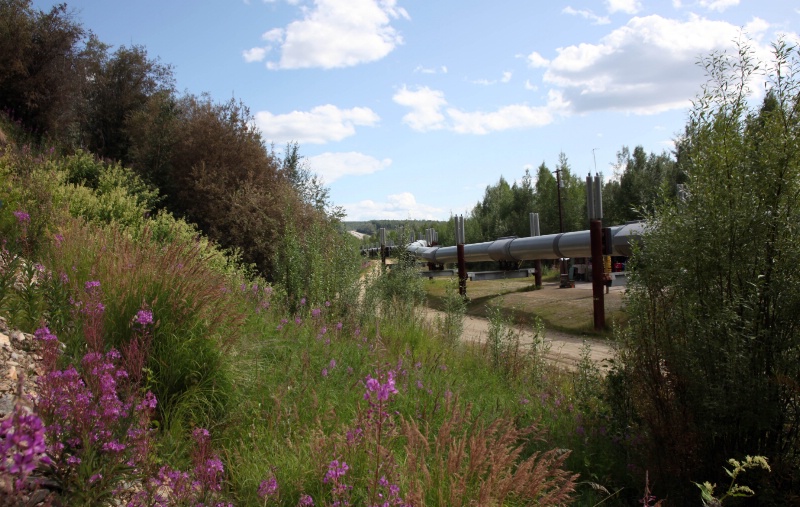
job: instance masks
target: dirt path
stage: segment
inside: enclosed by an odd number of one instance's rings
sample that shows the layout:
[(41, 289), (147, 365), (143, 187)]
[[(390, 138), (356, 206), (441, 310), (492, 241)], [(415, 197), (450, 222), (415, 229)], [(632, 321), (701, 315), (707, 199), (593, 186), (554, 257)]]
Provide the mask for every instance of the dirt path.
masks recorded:
[[(585, 342), (590, 348), (590, 356), (602, 371), (606, 371), (609, 365), (608, 360), (614, 356), (613, 349), (608, 343), (588, 338), (584, 338), (552, 330), (545, 330), (545, 341), (550, 345), (550, 350), (545, 356), (554, 364), (569, 369), (574, 369), (580, 360), (582, 348)], [(483, 343), (489, 335), (489, 323), (487, 319), (468, 315), (464, 319), (464, 326), (461, 339), (465, 341)], [(444, 318), (444, 312), (424, 307), (422, 311), (426, 319), (431, 323)], [(533, 339), (533, 334), (529, 329), (519, 328), (522, 344), (530, 344)]]

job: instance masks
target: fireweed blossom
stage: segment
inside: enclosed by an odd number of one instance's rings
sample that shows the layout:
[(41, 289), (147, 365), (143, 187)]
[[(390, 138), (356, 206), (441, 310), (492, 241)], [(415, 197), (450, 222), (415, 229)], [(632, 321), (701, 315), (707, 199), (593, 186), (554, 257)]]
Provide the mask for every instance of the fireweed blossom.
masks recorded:
[(139, 310), (134, 318), (134, 322), (139, 325), (144, 327), (153, 323), (154, 322), (153, 315), (152, 311), (144, 309)]
[(278, 493), (278, 484), (276, 479), (273, 475), (270, 478), (261, 482), (258, 489), (258, 496), (263, 499), (266, 500), (270, 498), (276, 497)]
[(46, 456), (45, 427), (38, 415), (31, 413), (17, 405), (9, 416), (0, 422), (0, 475), (8, 475), (14, 478), (17, 484), (21, 484), (40, 463), (51, 464), (50, 458)]
[(16, 218), (19, 223), (24, 224), (29, 223), (30, 221), (30, 216), (27, 212), (20, 210), (16, 211), (14, 211), (13, 214)]
[(382, 384), (379, 379), (374, 378), (371, 376), (367, 376), (365, 383), (366, 391), (364, 395), (364, 400), (375, 401), (387, 401), (392, 394), (399, 393), (395, 386), (395, 372), (390, 370), (386, 374), (386, 381)]

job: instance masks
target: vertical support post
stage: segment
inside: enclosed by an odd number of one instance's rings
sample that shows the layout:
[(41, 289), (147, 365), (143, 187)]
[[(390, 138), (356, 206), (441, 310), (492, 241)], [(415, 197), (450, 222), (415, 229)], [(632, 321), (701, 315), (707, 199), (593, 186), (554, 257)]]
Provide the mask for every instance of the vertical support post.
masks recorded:
[(605, 285), (603, 267), (602, 228), (602, 220), (590, 220), (590, 243), (593, 269), (592, 274), (593, 307), (594, 319), (594, 329), (597, 331), (603, 331), (605, 327), (604, 298), (604, 291)]
[(594, 181), (589, 173), (586, 180), (587, 204), (590, 226), (590, 243), (592, 263), (592, 280), (594, 327), (596, 331), (605, 331), (604, 290), (606, 285), (604, 273), (604, 257), (603, 238), (604, 234), (602, 224), (603, 213), (602, 208), (602, 184), (599, 175), (595, 174)]
[(386, 228), (380, 228), (379, 231), (380, 249), (380, 253), (382, 266), (386, 266)]
[[(539, 217), (538, 213), (529, 213), (530, 229), (530, 234), (533, 238), (540, 235), (539, 221)], [(542, 287), (542, 268), (541, 259), (534, 260), (535, 278), (535, 285), (538, 289)]]
[(464, 251), (465, 235), (464, 220), (463, 215), (459, 217), (455, 217), (456, 221), (456, 238), (459, 285), (459, 293), (463, 299), (467, 297), (466, 287), (467, 277), (466, 264)]

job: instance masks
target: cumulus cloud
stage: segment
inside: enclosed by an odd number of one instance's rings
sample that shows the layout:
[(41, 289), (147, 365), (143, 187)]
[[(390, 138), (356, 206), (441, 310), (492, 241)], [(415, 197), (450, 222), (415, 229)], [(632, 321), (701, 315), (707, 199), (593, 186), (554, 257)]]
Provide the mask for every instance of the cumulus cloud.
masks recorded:
[(741, 0), (700, 0), (699, 5), (709, 10), (713, 11), (722, 12), (728, 8), (739, 4)]
[(378, 115), (368, 108), (358, 107), (347, 109), (342, 109), (329, 104), (315, 107), (309, 111), (295, 111), (285, 114), (276, 114), (266, 111), (255, 113), (255, 122), (268, 141), (280, 143), (295, 141), (300, 143), (321, 144), (333, 141), (339, 141), (347, 137), (354, 135), (356, 126), (375, 126), (379, 121)]
[(439, 220), (447, 214), (444, 209), (417, 202), (415, 196), (409, 192), (403, 192), (398, 194), (387, 195), (385, 201), (362, 200), (358, 202), (343, 205), (347, 212), (347, 219), (352, 221), (375, 219), (385, 219), (402, 220), (406, 219), (427, 220)]
[(423, 132), (433, 130), (437, 130), (443, 128), (445, 118), (441, 111), (442, 107), (446, 105), (443, 92), (424, 87), (419, 88), (413, 91), (403, 86), (404, 87), (393, 96), (394, 103), (410, 108), (412, 110), (403, 117), (403, 122), (409, 125), (412, 129)]
[(600, 16), (595, 14), (589, 10), (581, 10), (575, 9), (570, 6), (566, 6), (562, 11), (562, 13), (581, 17), (585, 19), (590, 20), (592, 24), (599, 25), (609, 24), (611, 19), (606, 16)]
[(321, 176), (325, 183), (329, 184), (345, 176), (356, 175), (367, 175), (384, 169), (390, 166), (392, 162), (389, 158), (380, 160), (365, 154), (357, 152), (341, 152), (337, 153), (327, 152), (322, 154), (308, 158), (308, 162), (313, 172)]
[(507, 83), (511, 81), (512, 77), (512, 72), (506, 71), (504, 71), (501, 80), (502, 83)]
[(243, 51), (243, 57), (245, 61), (249, 63), (259, 61), (263, 61), (266, 56), (267, 52), (269, 51), (269, 47), (255, 47), (248, 50)]
[(501, 131), (520, 128), (540, 127), (552, 123), (553, 115), (547, 107), (533, 107), (522, 104), (516, 104), (503, 107), (496, 111), (488, 112), (465, 112), (452, 108), (448, 109), (447, 113), (452, 123), (452, 130), (458, 133), (479, 134), (487, 134), (494, 131)]
[(550, 63), (550, 61), (543, 57), (538, 53), (538, 52), (534, 51), (527, 56), (529, 66), (534, 68), (547, 67)]
[(449, 107), (443, 92), (424, 87), (413, 90), (404, 87), (393, 98), (396, 103), (407, 107), (412, 110), (402, 118), (412, 129), (422, 132), (445, 129), (458, 133), (483, 135), (492, 132), (521, 128), (540, 127), (553, 122), (555, 112), (562, 108), (560, 97), (553, 95), (546, 106), (535, 107), (524, 104), (515, 104), (502, 107), (495, 111), (463, 111), (454, 107)]
[(606, 0), (606, 4), (607, 8), (610, 13), (621, 12), (628, 14), (635, 14), (641, 10), (642, 6), (640, 0)]
[(400, 19), (409, 19), (407, 12), (396, 5), (396, 0), (314, 0), (313, 7), (303, 9), (304, 18), (291, 22), (286, 27), (270, 30), (263, 36), (279, 46), (280, 57), (275, 61), (268, 62), (267, 66), (272, 69), (329, 68), (347, 67), (378, 60), (386, 56), (399, 45), (403, 43), (403, 38), (391, 22)]
[[(626, 25), (614, 30), (595, 44), (584, 43), (557, 49), (557, 56), (551, 61), (544, 75), (544, 81), (558, 88), (562, 101), (573, 111), (580, 113), (596, 110), (614, 110), (645, 114), (686, 107), (705, 81), (704, 70), (696, 64), (698, 58), (707, 55), (714, 50), (733, 49), (733, 41), (740, 36), (740, 28), (726, 22), (708, 20), (695, 15), (684, 21), (652, 16), (632, 18)], [(752, 30), (766, 30), (766, 23), (752, 23)]]

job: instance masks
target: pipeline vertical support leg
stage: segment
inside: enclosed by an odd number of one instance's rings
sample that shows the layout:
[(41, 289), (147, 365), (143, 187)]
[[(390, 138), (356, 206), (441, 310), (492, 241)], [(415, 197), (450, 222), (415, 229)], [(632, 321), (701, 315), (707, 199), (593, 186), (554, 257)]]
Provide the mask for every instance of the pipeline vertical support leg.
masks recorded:
[(385, 266), (386, 264), (386, 248), (382, 246), (380, 249), (381, 260), (382, 266)]
[(464, 246), (461, 242), (457, 246), (458, 278), (459, 276), (459, 293), (464, 299), (467, 295), (466, 288), (467, 277), (466, 264), (464, 252)]
[(590, 220), (590, 243), (592, 263), (592, 285), (593, 299), (594, 321), (594, 328), (597, 332), (605, 329), (604, 294), (605, 283), (603, 273), (602, 225), (602, 220)]
[(542, 265), (541, 260), (534, 260), (535, 276), (535, 286), (540, 289), (542, 285)]

